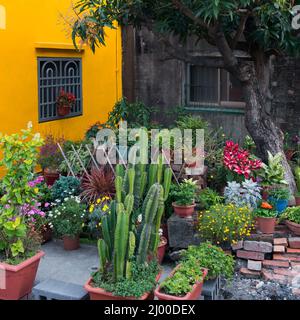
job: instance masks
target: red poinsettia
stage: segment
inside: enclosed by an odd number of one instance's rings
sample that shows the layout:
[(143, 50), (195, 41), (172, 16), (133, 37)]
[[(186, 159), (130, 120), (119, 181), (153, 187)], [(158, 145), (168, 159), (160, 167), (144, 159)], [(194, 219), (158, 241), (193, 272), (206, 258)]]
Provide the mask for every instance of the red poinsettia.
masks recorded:
[(247, 179), (251, 178), (254, 171), (262, 168), (262, 161), (257, 159), (253, 159), (248, 151), (241, 148), (237, 144), (232, 141), (227, 141), (225, 146), (224, 153), (224, 166), (231, 171), (239, 175), (243, 175)]

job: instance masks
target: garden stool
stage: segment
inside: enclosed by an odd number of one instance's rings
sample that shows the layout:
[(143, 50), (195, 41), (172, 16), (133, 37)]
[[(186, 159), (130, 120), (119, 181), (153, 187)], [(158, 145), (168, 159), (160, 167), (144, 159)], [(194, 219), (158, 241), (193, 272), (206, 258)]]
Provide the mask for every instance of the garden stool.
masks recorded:
[(204, 296), (205, 300), (217, 300), (217, 299), (219, 295), (221, 284), (221, 277), (219, 277), (214, 280), (210, 280), (204, 281), (202, 295)]
[(83, 286), (76, 284), (50, 279), (37, 284), (32, 291), (35, 300), (87, 300), (89, 296), (87, 292), (84, 290)]

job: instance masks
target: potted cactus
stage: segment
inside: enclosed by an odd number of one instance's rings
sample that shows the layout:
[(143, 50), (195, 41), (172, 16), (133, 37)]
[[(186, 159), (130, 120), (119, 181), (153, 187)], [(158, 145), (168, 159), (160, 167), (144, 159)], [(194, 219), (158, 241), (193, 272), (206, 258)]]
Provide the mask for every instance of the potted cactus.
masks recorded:
[[(170, 187), (172, 172), (168, 169), (163, 170), (162, 165), (150, 166), (149, 179), (145, 166), (135, 165), (125, 172), (121, 166), (117, 166), (115, 183), (116, 193), (116, 199), (111, 201), (109, 212), (102, 217), (101, 225), (103, 238), (98, 240), (98, 246), (100, 269), (86, 282), (85, 289), (89, 292), (91, 300), (143, 300), (150, 299), (152, 291), (160, 277), (160, 271), (156, 260), (157, 252), (160, 241), (160, 229), (161, 219), (164, 212), (164, 203)], [(137, 225), (134, 212), (141, 212), (142, 217)], [(164, 177), (163, 185), (160, 183), (163, 175)]]

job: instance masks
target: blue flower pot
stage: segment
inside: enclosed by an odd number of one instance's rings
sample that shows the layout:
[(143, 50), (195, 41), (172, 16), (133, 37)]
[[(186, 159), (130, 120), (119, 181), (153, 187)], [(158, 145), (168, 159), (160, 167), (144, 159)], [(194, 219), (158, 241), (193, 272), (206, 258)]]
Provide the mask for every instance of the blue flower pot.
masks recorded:
[(269, 202), (273, 203), (275, 206), (276, 211), (280, 214), (281, 214), (286, 210), (288, 206), (289, 200), (277, 200), (272, 197), (269, 197)]

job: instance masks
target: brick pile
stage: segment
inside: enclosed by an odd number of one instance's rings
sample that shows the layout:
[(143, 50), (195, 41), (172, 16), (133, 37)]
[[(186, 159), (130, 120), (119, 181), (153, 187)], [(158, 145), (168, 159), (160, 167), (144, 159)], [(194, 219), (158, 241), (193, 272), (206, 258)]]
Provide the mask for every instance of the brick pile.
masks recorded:
[(260, 241), (253, 241), (249, 240), (241, 241), (236, 245), (232, 246), (232, 250), (236, 253), (237, 258), (247, 260), (247, 267), (243, 267), (240, 269), (240, 273), (247, 278), (262, 278), (268, 281), (273, 281), (292, 286), (293, 293), (300, 296), (300, 237), (291, 237), (285, 238), (274, 238), (272, 242)]

